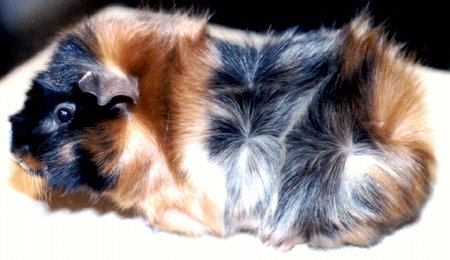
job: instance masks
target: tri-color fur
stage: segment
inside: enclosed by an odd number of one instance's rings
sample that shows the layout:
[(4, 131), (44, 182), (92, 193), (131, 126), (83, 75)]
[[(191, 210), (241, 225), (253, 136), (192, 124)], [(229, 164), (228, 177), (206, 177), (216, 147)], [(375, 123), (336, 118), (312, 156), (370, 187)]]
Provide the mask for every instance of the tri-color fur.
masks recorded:
[[(139, 12), (124, 15), (103, 15), (86, 20), (61, 36), (49, 67), (36, 77), (23, 110), (11, 118), (13, 129), (12, 151), (29, 171), (47, 176), (49, 185), (72, 190), (84, 185), (111, 198), (121, 207), (131, 207), (142, 211), (152, 224), (165, 230), (196, 236), (208, 232), (221, 236), (243, 231), (253, 232), (271, 245), (287, 247), (302, 241), (319, 247), (332, 247), (345, 244), (368, 246), (376, 242), (384, 235), (417, 218), (430, 191), (434, 161), (421, 87), (415, 77), (410, 60), (400, 53), (399, 47), (386, 40), (380, 29), (372, 27), (365, 14), (340, 30), (323, 29), (306, 33), (290, 30), (281, 34), (253, 35), (241, 34), (236, 41), (226, 40), (206, 27), (205, 20), (178, 14), (171, 15)], [(76, 105), (75, 118), (68, 124), (55, 124), (54, 109), (63, 102)]]
[[(137, 12), (118, 14), (114, 12), (87, 19), (61, 35), (57, 42), (55, 51), (47, 69), (36, 76), (22, 111), (11, 117), (12, 129), (12, 145), (11, 150), (17, 159), (28, 171), (47, 177), (49, 188), (61, 188), (71, 191), (87, 185), (95, 193), (100, 193), (110, 198), (120, 207), (136, 209), (147, 217), (150, 223), (162, 229), (194, 235), (200, 235), (208, 232), (223, 233), (220, 211), (215, 210), (215, 205), (172, 173), (167, 131), (171, 75), (177, 70), (177, 64), (189, 57), (197, 42), (204, 42), (206, 38), (205, 19), (191, 18), (183, 14), (168, 15), (160, 13)], [(58, 123), (56, 112), (60, 104), (75, 107), (73, 119), (67, 123)]]
[[(197, 165), (201, 165), (215, 190), (222, 192), (212, 174), (225, 177), (224, 216), (225, 229), (228, 235), (241, 231), (249, 231), (257, 234), (267, 243), (288, 248), (296, 243), (305, 242), (318, 247), (333, 247), (345, 244), (368, 246), (374, 244), (384, 235), (416, 219), (430, 191), (434, 161), (430, 133), (426, 125), (426, 111), (421, 87), (414, 74), (411, 60), (402, 54), (399, 47), (387, 41), (380, 28), (373, 28), (367, 16), (363, 15), (341, 30), (320, 30), (301, 34), (293, 30), (280, 34), (273, 33), (230, 42), (212, 38), (219, 60), (219, 66), (206, 89), (208, 96), (196, 109), (188, 109), (208, 118), (199, 124), (206, 129), (199, 130), (199, 125), (187, 122), (182, 126), (200, 135), (187, 142), (176, 144), (182, 146), (180, 154), (184, 154), (183, 165), (194, 183), (201, 174)], [(200, 155), (196, 159), (191, 152), (196, 152)], [(185, 86), (177, 83), (174, 88)], [(185, 103), (180, 99), (180, 108)]]
[(209, 136), (206, 141), (211, 161), (219, 165), (226, 177), (227, 194), (224, 219), (228, 233), (242, 230), (249, 230), (256, 233), (269, 243), (289, 247), (292, 243), (304, 242), (320, 247), (332, 247), (344, 244), (366, 246), (374, 244), (385, 234), (416, 219), (430, 191), (434, 160), (429, 132), (426, 125), (422, 90), (410, 66), (410, 60), (399, 53), (399, 47), (388, 42), (379, 28), (372, 28), (368, 17), (362, 16), (340, 30), (322, 30), (306, 33), (286, 32), (280, 35), (272, 35), (258, 42), (246, 42), (239, 46), (220, 41), (214, 42), (220, 54), (221, 64), (208, 89), (212, 97), (209, 113)]

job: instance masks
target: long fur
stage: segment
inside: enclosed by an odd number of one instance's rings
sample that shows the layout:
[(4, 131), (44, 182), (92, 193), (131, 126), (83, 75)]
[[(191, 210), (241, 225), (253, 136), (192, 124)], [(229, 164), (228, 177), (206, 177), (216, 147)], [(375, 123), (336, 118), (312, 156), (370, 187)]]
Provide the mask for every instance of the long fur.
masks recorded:
[[(365, 14), (339, 30), (322, 29), (306, 33), (295, 30), (256, 36), (243, 34), (238, 40), (228, 41), (207, 32), (206, 20), (177, 14), (138, 12), (120, 16), (96, 15), (62, 34), (48, 68), (36, 77), (23, 110), (11, 118), (13, 133), (12, 152), (31, 173), (47, 176), (49, 186), (74, 190), (83, 185), (110, 198), (121, 207), (137, 209), (145, 215), (151, 224), (162, 229), (190, 235), (199, 235), (210, 232), (218, 236), (226, 236), (242, 231), (252, 232), (271, 245), (288, 248), (301, 241), (320, 247), (333, 247), (346, 244), (369, 247), (385, 235), (417, 218), (430, 192), (434, 159), (421, 88), (410, 65), (412, 61), (401, 54), (400, 48), (386, 39), (380, 28), (374, 28)], [(99, 105), (94, 94), (81, 91), (77, 85), (89, 73), (95, 73), (109, 79), (137, 79), (139, 98), (113, 97), (107, 105)], [(75, 103), (77, 110), (73, 121), (67, 125), (58, 125), (52, 115), (54, 107), (63, 102)]]
[(212, 93), (213, 105), (209, 112), (210, 121), (209, 126), (210, 135), (207, 140), (210, 159), (219, 165), (226, 177), (227, 196), (224, 216), (227, 232), (249, 230), (258, 234), (270, 244), (289, 247), (298, 242), (305, 242), (318, 247), (333, 247), (344, 244), (366, 246), (374, 244), (385, 234), (416, 219), (430, 191), (434, 159), (431, 147), (431, 138), (425, 122), (426, 111), (422, 98), (422, 90), (410, 66), (411, 61), (400, 53), (399, 47), (386, 40), (380, 28), (373, 28), (367, 15), (363, 15), (341, 30), (321, 30), (301, 34), (291, 31), (269, 37), (262, 41), (237, 45), (217, 40), (216, 46), (221, 56), (221, 64), (208, 90)]

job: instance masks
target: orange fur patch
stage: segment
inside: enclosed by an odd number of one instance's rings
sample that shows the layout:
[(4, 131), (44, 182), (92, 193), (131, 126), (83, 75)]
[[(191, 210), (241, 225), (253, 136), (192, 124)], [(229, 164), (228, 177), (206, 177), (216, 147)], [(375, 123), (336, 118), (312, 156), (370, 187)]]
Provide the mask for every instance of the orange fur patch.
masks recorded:
[(27, 195), (32, 198), (37, 200), (43, 198), (45, 193), (45, 180), (42, 178), (37, 176), (33, 176), (25, 172), (19, 165), (15, 163), (11, 163), (11, 176), (9, 180), (9, 184), (16, 190)]
[[(427, 111), (424, 101), (424, 92), (415, 74), (412, 59), (404, 56), (400, 51), (400, 47), (393, 44), (384, 38), (380, 28), (371, 28), (370, 22), (364, 14), (347, 28), (348, 32), (347, 47), (343, 54), (343, 77), (353, 78), (364, 85), (364, 80), (358, 80), (364, 62), (370, 61), (370, 70), (374, 72), (369, 79), (371, 92), (367, 98), (370, 125), (378, 141), (375, 145), (389, 162), (378, 162), (367, 171), (381, 189), (386, 191), (380, 199), (386, 207), (383, 219), (374, 220), (370, 225), (375, 226), (391, 225), (401, 219), (416, 218), (427, 198), (434, 178), (435, 157), (432, 147), (432, 135), (427, 124)], [(366, 244), (369, 239), (371, 232), (364, 230), (359, 230), (347, 235), (341, 239), (352, 244)]]
[[(211, 64), (205, 62), (210, 52), (207, 45), (205, 21), (182, 14), (169, 15), (160, 13), (148, 13), (142, 12), (130, 17), (113, 17), (103, 16), (95, 17), (77, 27), (72, 31), (81, 36), (101, 61), (104, 69), (119, 76), (123, 75), (137, 77), (139, 84), (139, 99), (136, 105), (130, 105), (126, 108), (128, 112), (120, 119), (109, 121), (96, 128), (87, 131), (83, 144), (99, 166), (102, 175), (114, 174), (118, 179), (116, 186), (103, 194), (113, 199), (121, 208), (135, 208), (144, 213), (152, 224), (166, 230), (192, 235), (198, 235), (208, 232), (223, 235), (222, 213), (207, 195), (192, 179), (204, 177), (205, 173), (188, 179), (183, 174), (177, 154), (187, 136), (183, 130), (187, 123), (192, 124), (198, 123), (202, 115), (197, 113), (203, 106), (204, 86), (207, 82)], [(172, 120), (182, 123), (172, 124)], [(173, 113), (175, 118), (167, 117)], [(167, 136), (168, 131), (175, 134)]]
[(169, 140), (171, 151), (170, 155), (177, 168), (178, 175), (185, 183), (185, 187), (194, 191), (195, 196), (200, 198), (201, 207), (208, 226), (213, 228), (219, 236), (224, 234), (223, 213), (226, 193), (224, 176), (208, 159), (204, 141), (208, 133), (207, 122), (210, 97), (207, 92), (207, 87), (214, 71), (219, 62), (212, 43), (203, 38), (195, 40), (187, 38), (179, 42), (177, 50), (180, 58), (177, 60), (176, 67), (172, 80), (170, 110), (171, 119)]
[(35, 171), (39, 170), (42, 168), (42, 164), (32, 156), (29, 154), (24, 154), (20, 159), (27, 165), (30, 170)]

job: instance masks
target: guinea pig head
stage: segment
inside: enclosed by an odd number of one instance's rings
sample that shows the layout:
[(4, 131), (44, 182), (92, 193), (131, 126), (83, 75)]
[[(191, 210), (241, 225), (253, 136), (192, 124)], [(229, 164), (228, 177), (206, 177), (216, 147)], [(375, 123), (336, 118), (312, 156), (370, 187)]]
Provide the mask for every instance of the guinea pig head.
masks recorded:
[(105, 68), (96, 58), (93, 51), (79, 38), (73, 35), (69, 35), (61, 39), (46, 70), (38, 74), (32, 82), (32, 86), (27, 94), (25, 105), (20, 112), (10, 117), (12, 128), (11, 152), (18, 163), (29, 173), (46, 177), (50, 188), (58, 187), (71, 191), (85, 184), (94, 190), (100, 191), (112, 187), (117, 180), (114, 170), (118, 167), (105, 166), (107, 160), (114, 164), (114, 159), (120, 149), (117, 145), (119, 136), (114, 134), (121, 131), (121, 123), (136, 103), (139, 97), (138, 83), (136, 78), (124, 74), (119, 71), (111, 71)]

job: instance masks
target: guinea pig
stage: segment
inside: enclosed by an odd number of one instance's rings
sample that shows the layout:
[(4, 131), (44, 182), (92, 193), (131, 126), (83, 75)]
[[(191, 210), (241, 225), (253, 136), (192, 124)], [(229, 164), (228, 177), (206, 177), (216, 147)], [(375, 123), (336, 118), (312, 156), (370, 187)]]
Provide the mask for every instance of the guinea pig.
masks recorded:
[(49, 189), (61, 188), (69, 192), (85, 187), (90, 193), (103, 195), (113, 200), (119, 207), (135, 209), (145, 215), (152, 225), (161, 229), (192, 235), (208, 233), (223, 233), (222, 216), (213, 203), (199, 191), (193, 190), (174, 172), (168, 158), (169, 152), (167, 127), (169, 118), (169, 99), (171, 76), (178, 68), (183, 59), (197, 59), (190, 54), (197, 50), (207, 53), (205, 19), (190, 17), (184, 14), (168, 14), (137, 11), (121, 13), (108, 12), (86, 19), (72, 28), (62, 33), (56, 41), (54, 53), (47, 67), (34, 78), (23, 108), (19, 113), (10, 117), (12, 128), (11, 151), (18, 163), (31, 174), (45, 177)]
[(245, 231), (255, 234), (268, 244), (288, 249), (298, 243), (324, 248), (346, 245), (371, 246), (396, 229), (415, 220), (428, 197), (433, 179), (434, 157), (423, 98), (423, 90), (414, 73), (413, 60), (401, 52), (401, 48), (387, 39), (380, 28), (373, 27), (367, 15), (363, 14), (341, 29), (322, 29), (305, 33), (289, 30), (283, 33), (270, 32), (263, 35), (241, 33), (234, 38), (208, 27), (205, 20), (176, 14), (172, 15), (138, 12), (126, 17), (95, 17), (85, 21), (62, 35), (47, 70), (36, 76), (23, 110), (11, 118), (13, 132), (11, 149), (18, 161), (31, 173), (45, 176), (50, 186), (71, 190), (84, 186), (113, 200), (120, 206), (139, 209), (151, 224), (165, 230), (191, 235), (210, 233), (221, 237)]

